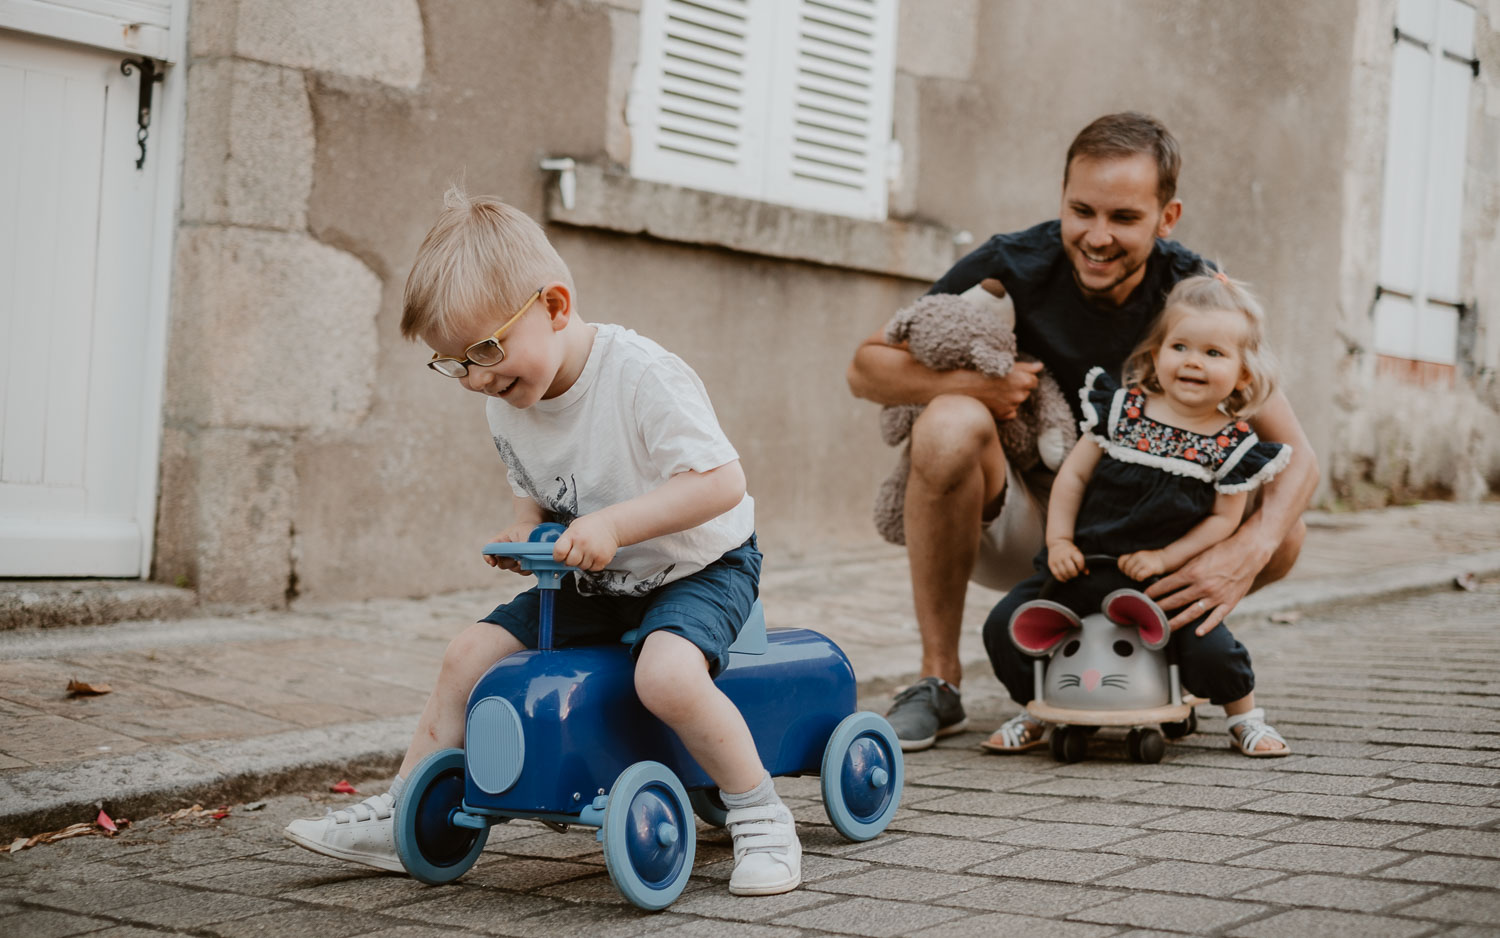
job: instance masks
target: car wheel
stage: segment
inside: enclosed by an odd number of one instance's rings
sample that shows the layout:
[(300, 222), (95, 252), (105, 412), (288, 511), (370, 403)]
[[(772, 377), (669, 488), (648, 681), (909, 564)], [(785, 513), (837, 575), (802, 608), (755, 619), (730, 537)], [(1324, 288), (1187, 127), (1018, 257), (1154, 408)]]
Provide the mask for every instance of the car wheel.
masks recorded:
[(658, 910), (671, 904), (681, 893), (690, 875), (695, 854), (696, 831), (687, 794), (674, 772), (658, 762), (646, 761), (630, 765), (616, 780), (608, 795), (603, 822), (603, 845), (607, 871), (620, 892), (633, 904), (645, 910)]
[(872, 839), (886, 828), (898, 809), (904, 785), (904, 761), (899, 739), (885, 718), (873, 712), (861, 711), (848, 716), (837, 725), (825, 748), (821, 768), (821, 786), (826, 812), (833, 826), (847, 839), (858, 842)]
[(464, 752), (460, 749), (444, 749), (427, 756), (413, 771), (394, 807), (394, 837), (398, 856), (410, 875), (421, 882), (437, 885), (454, 881), (470, 869), (480, 855), (488, 836), (488, 828), (477, 830), (451, 824), (451, 816), (462, 806), (465, 784)]

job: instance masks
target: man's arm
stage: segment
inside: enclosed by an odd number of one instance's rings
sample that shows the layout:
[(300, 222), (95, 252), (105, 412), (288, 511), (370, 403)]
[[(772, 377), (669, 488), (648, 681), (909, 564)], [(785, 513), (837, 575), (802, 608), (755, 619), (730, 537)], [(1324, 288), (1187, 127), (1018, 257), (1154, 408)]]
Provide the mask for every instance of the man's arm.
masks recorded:
[(1256, 578), (1295, 527), (1317, 488), (1319, 473), (1317, 459), (1286, 397), (1278, 390), (1251, 422), (1262, 439), (1292, 445), (1291, 461), (1264, 489), (1260, 505), (1232, 536), (1199, 555), (1177, 571), (1156, 582), (1146, 591), (1167, 611), (1182, 610), (1168, 622), (1173, 629), (1207, 611), (1211, 613), (1199, 631), (1203, 633), (1215, 627), (1254, 586)]

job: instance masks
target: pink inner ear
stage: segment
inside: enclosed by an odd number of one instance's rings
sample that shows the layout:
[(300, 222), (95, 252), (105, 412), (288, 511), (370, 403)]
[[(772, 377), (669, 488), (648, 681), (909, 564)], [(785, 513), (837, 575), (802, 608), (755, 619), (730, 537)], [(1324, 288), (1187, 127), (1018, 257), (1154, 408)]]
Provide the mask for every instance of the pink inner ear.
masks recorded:
[(1022, 650), (1032, 654), (1041, 654), (1053, 646), (1069, 631), (1079, 627), (1079, 622), (1065, 610), (1050, 603), (1033, 603), (1022, 605), (1012, 617), (1010, 628), (1013, 641)]
[(1152, 648), (1159, 647), (1166, 641), (1166, 619), (1157, 606), (1144, 594), (1131, 590), (1121, 590), (1107, 598), (1105, 613), (1108, 618), (1118, 623), (1134, 626), (1139, 629), (1142, 644)]

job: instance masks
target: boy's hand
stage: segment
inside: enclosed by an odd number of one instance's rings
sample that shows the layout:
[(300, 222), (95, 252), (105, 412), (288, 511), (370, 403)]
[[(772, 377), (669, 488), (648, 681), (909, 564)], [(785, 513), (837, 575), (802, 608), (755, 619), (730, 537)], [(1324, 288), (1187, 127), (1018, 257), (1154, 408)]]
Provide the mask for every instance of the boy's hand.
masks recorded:
[(1048, 544), (1048, 566), (1053, 578), (1059, 582), (1065, 582), (1087, 571), (1085, 557), (1071, 540), (1058, 540)]
[(554, 544), (553, 560), (590, 572), (604, 569), (619, 548), (619, 540), (612, 524), (600, 517), (598, 512), (576, 518)]
[[(535, 525), (533, 521), (514, 522), (492, 538), (489, 543), (514, 543), (526, 541)], [(526, 571), (522, 571), (517, 558), (486, 554), (482, 557), (488, 565), (524, 575), (531, 575)]]
[(1141, 581), (1166, 572), (1166, 564), (1161, 550), (1143, 550), (1121, 556), (1118, 561), (1119, 569), (1134, 580)]

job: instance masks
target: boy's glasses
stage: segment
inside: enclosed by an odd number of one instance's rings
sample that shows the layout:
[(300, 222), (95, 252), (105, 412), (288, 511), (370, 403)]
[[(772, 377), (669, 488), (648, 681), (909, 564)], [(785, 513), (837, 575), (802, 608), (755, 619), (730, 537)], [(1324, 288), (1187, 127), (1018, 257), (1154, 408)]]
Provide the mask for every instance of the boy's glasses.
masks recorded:
[(440, 357), (436, 352), (427, 364), (429, 368), (447, 377), (458, 378), (466, 376), (470, 365), (483, 366), (497, 365), (505, 359), (505, 351), (500, 342), (501, 337), (529, 308), (540, 296), (545, 287), (535, 290), (517, 312), (512, 316), (489, 337), (468, 347), (462, 359)]

